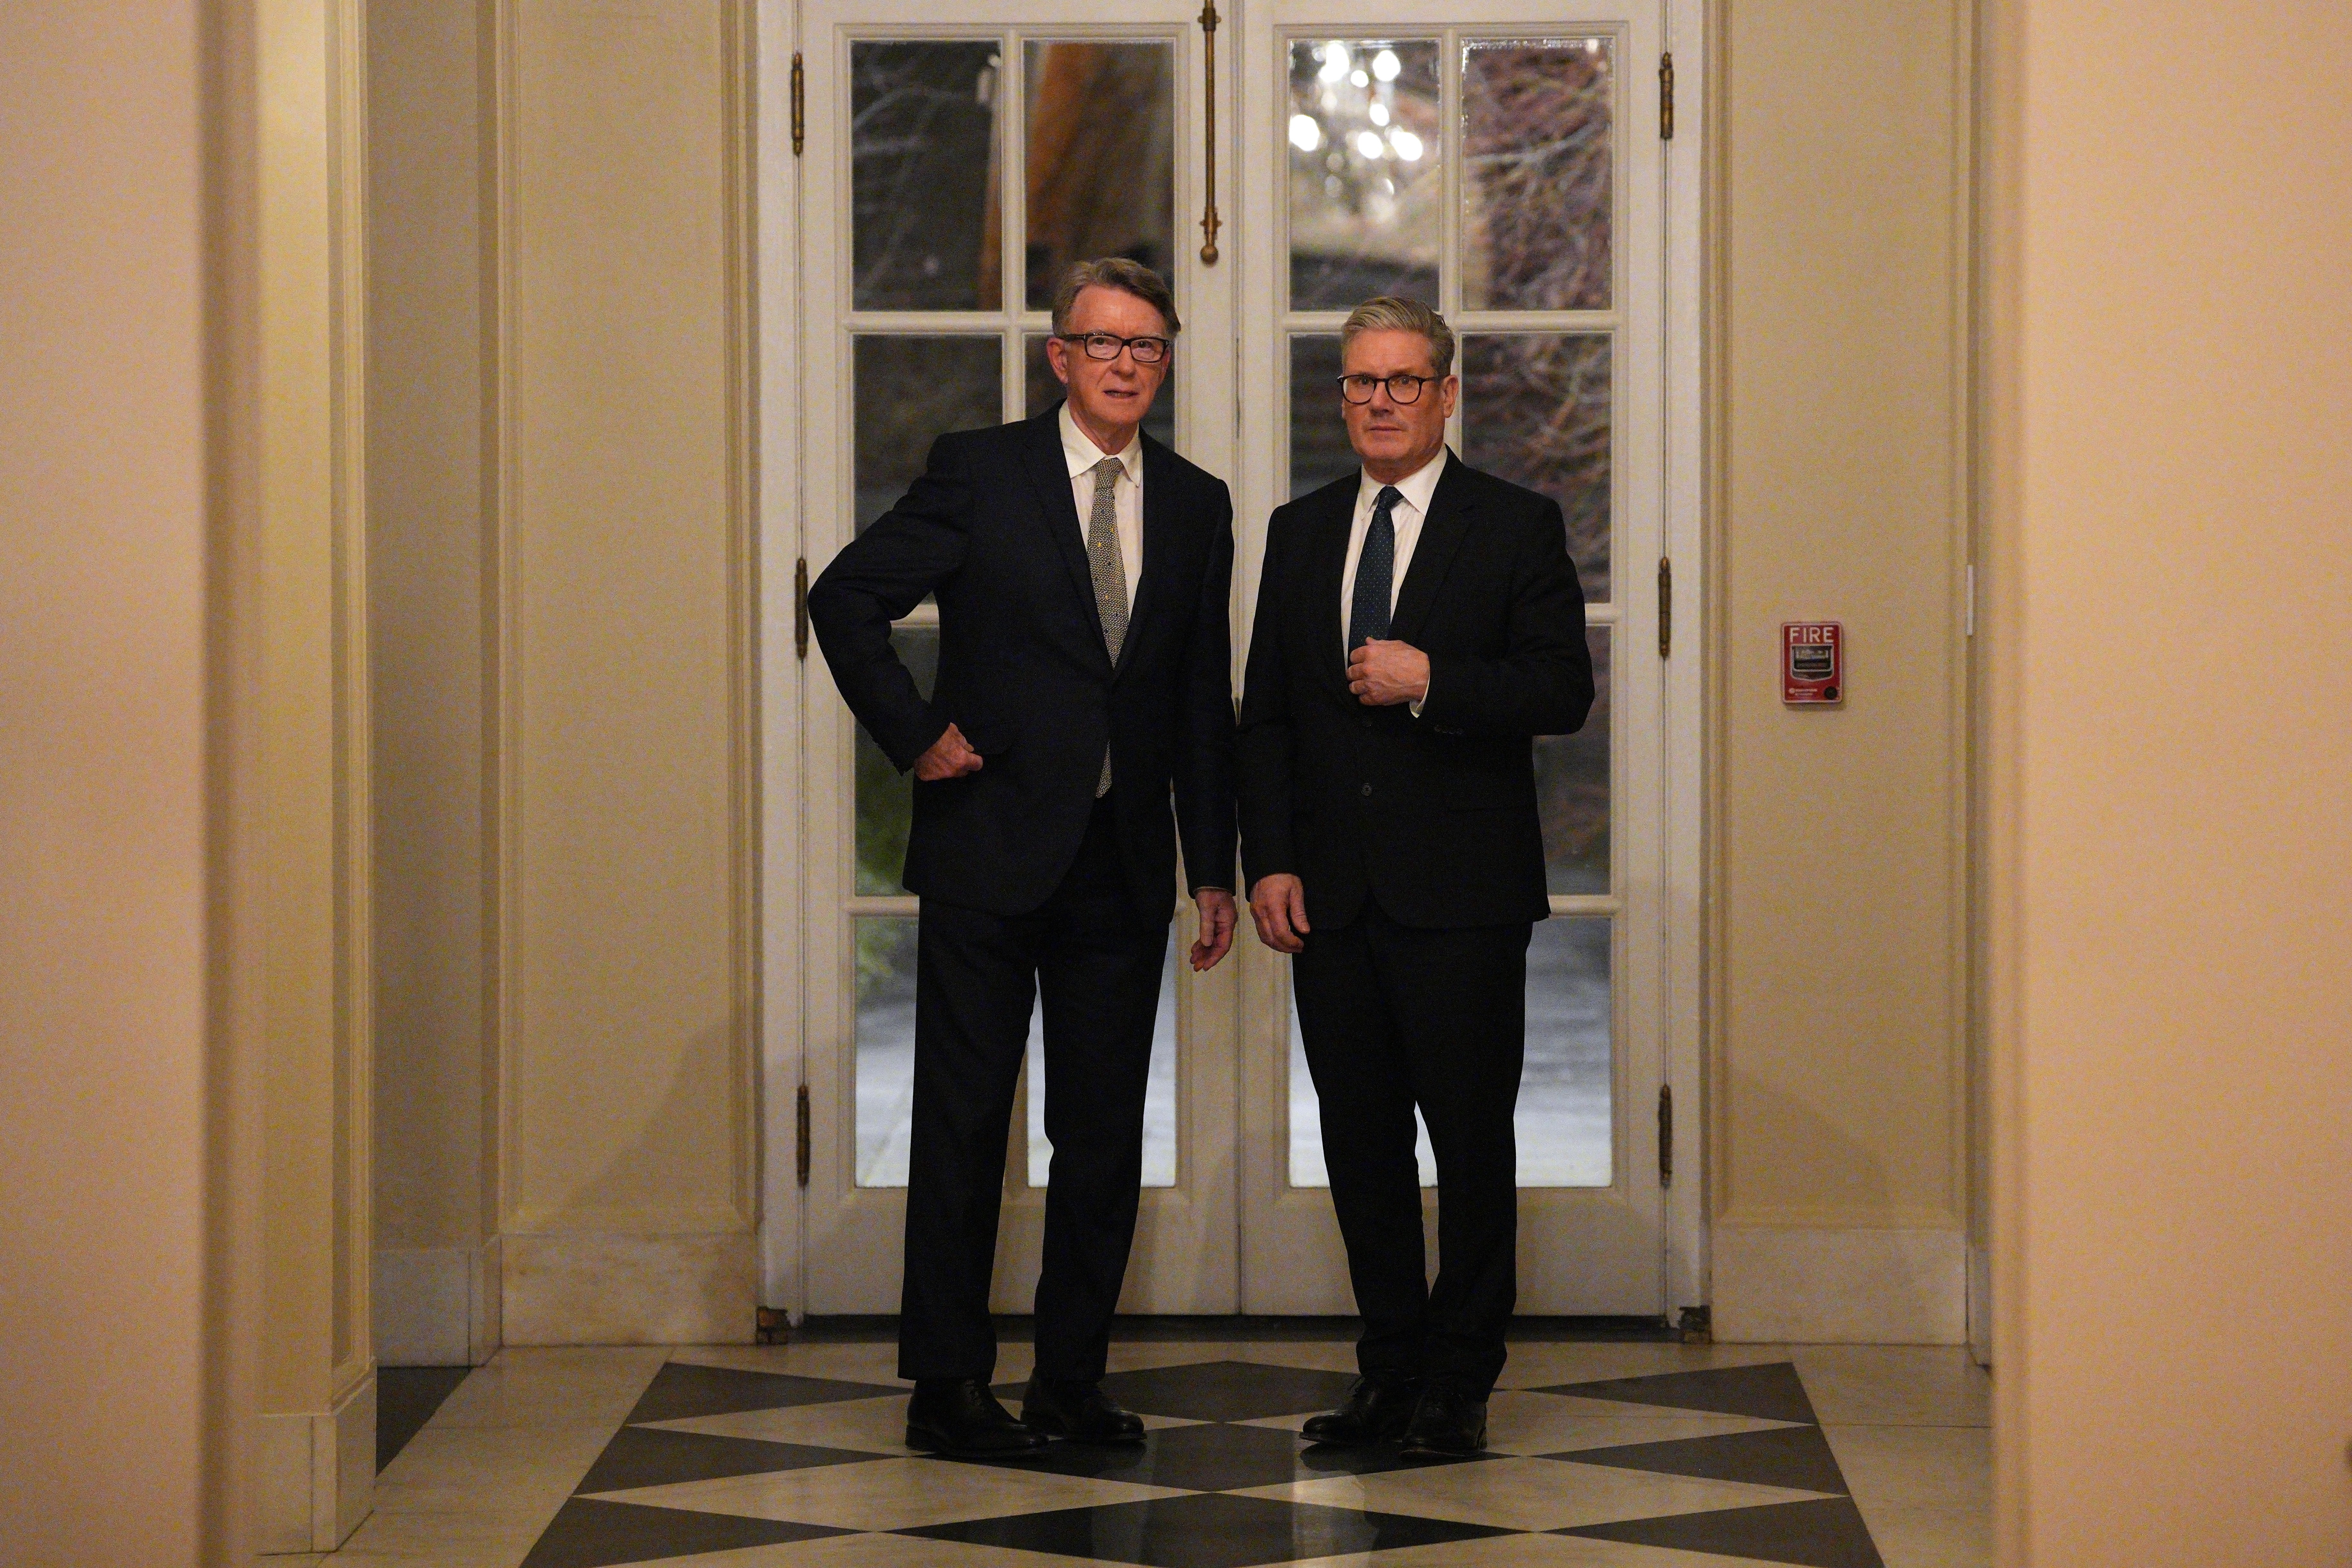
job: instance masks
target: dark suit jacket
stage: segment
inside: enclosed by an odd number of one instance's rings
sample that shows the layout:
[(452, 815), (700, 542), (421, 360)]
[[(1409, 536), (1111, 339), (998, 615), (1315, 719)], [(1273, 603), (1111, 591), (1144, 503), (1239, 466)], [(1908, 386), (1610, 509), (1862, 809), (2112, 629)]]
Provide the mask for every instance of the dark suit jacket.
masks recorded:
[[(1089, 818), (1107, 739), (1111, 753), (1121, 855), (1139, 912), (1162, 921), (1173, 911), (1178, 831), (1192, 886), (1232, 886), (1235, 849), (1229, 612), (1232, 505), (1226, 486), (1147, 435), (1143, 439), (1143, 563), (1117, 668), (1104, 643), (1055, 411), (1021, 423), (940, 436), (923, 474), (898, 504), (845, 548), (809, 590), (809, 612), (827, 662), (849, 707), (896, 766), (906, 770), (954, 722), (985, 764), (964, 779), (917, 783), (903, 881), (914, 894), (996, 914), (1023, 915), (1044, 904), (1073, 862)], [(888, 643), (891, 624), (929, 594), (939, 601), (940, 653), (935, 693), (927, 703)]]
[(1405, 706), (1365, 707), (1347, 689), (1340, 615), (1341, 578), (1360, 479), (1353, 474), (1277, 509), (1272, 516), (1241, 711), (1240, 767), (1244, 865), (1249, 883), (1279, 872), (1302, 878), (1310, 925), (1337, 928), (1354, 919), (1368, 894), (1402, 925), (1452, 928), (1544, 919), (1549, 907), (1532, 767), (1531, 737), (1578, 730), (1594, 697), (1582, 600), (1557, 503), (1448, 457), (1399, 595), (1390, 634), (1429, 655), (1432, 681), (1419, 718)]

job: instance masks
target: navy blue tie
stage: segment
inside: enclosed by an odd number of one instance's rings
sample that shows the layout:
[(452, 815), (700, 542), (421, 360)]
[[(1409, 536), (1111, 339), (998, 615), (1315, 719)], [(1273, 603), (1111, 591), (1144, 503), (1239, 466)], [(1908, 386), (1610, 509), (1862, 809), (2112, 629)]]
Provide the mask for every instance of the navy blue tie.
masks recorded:
[(1390, 633), (1395, 559), (1395, 535), (1391, 512), (1402, 495), (1394, 486), (1385, 486), (1378, 493), (1359, 560), (1353, 590), (1348, 643), (1350, 654), (1369, 639), (1386, 640)]

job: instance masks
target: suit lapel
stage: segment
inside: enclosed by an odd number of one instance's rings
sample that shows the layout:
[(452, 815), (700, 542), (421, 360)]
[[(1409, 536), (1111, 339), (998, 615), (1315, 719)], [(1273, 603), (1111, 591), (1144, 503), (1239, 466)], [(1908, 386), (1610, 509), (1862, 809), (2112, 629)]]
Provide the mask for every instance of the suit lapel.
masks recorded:
[(1172, 454), (1149, 436), (1142, 438), (1142, 528), (1140, 573), (1117, 669), (1123, 673), (1133, 662), (1145, 618), (1167, 596), (1178, 546), (1171, 458)]
[(1342, 696), (1347, 695), (1345, 630), (1341, 618), (1340, 596), (1359, 482), (1335, 486), (1314, 523), (1314, 538), (1307, 561), (1307, 584), (1310, 601), (1305, 618), (1317, 668), (1323, 670), (1327, 683)]
[(1443, 581), (1465, 533), (1473, 504), (1464, 465), (1451, 452), (1433, 493), (1391, 619), (1391, 637), (1415, 645), (1433, 609)]
[(1108, 647), (1104, 641), (1085, 548), (1083, 527), (1077, 516), (1073, 489), (1061, 444), (1057, 408), (1030, 421), (1030, 434), (1025, 444), (1024, 461), (1055, 547), (1062, 559), (1079, 600), (1085, 624), (1091, 629), (1093, 645), (1108, 663)]

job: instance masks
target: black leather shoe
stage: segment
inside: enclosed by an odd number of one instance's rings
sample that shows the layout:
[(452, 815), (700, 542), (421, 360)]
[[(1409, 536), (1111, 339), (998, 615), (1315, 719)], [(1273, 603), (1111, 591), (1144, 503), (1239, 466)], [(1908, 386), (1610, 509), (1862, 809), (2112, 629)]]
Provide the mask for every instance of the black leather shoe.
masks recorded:
[(1475, 1455), (1485, 1448), (1486, 1437), (1486, 1401), (1452, 1385), (1433, 1381), (1426, 1385), (1404, 1434), (1402, 1452), (1407, 1457), (1437, 1458)]
[(1140, 1443), (1145, 1436), (1142, 1421), (1106, 1395), (1097, 1381), (1050, 1379), (1033, 1375), (1024, 1391), (1022, 1419), (1039, 1433), (1083, 1443)]
[(1301, 1436), (1309, 1442), (1342, 1446), (1358, 1446), (1391, 1440), (1402, 1435), (1412, 1416), (1422, 1387), (1420, 1381), (1396, 1374), (1378, 1373), (1360, 1375), (1339, 1409), (1311, 1417), (1303, 1427)]
[(1034, 1453), (1047, 1447), (1046, 1437), (1011, 1416), (983, 1381), (977, 1379), (919, 1379), (908, 1406), (907, 1447), (957, 1458), (991, 1458)]

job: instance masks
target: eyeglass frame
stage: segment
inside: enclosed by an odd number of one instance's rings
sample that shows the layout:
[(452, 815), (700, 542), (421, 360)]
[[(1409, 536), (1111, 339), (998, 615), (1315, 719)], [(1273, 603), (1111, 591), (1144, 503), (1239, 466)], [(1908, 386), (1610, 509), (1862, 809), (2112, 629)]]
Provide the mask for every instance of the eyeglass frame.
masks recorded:
[[(1371, 402), (1373, 391), (1386, 387), (1393, 402), (1401, 406), (1409, 406), (1418, 402), (1423, 387), (1447, 380), (1444, 376), (1423, 376), (1402, 371), (1387, 377), (1372, 377), (1363, 371), (1334, 377), (1343, 400), (1353, 406), (1366, 406)], [(1359, 379), (1372, 382), (1372, 386), (1360, 400), (1349, 396), (1349, 382)], [(1413, 389), (1410, 396), (1400, 396), (1395, 384), (1400, 382), (1411, 382)]]
[[(1122, 351), (1131, 353), (1137, 365), (1159, 365), (1167, 363), (1172, 357), (1174, 342), (1171, 337), (1147, 335), (1129, 338), (1108, 332), (1073, 334), (1056, 333), (1051, 335), (1066, 344), (1078, 344), (1087, 358), (1102, 362), (1115, 361)], [(1160, 347), (1158, 358), (1147, 358), (1134, 351), (1138, 344), (1155, 343)], [(1109, 340), (1117, 345), (1110, 353), (1105, 354), (1096, 352), (1091, 344), (1097, 340)]]

